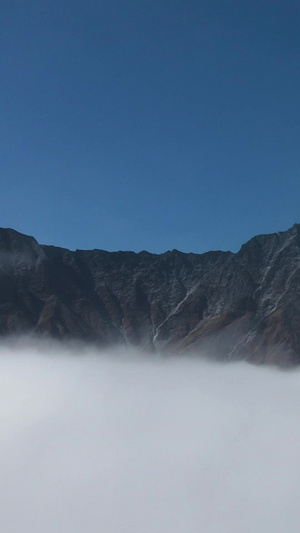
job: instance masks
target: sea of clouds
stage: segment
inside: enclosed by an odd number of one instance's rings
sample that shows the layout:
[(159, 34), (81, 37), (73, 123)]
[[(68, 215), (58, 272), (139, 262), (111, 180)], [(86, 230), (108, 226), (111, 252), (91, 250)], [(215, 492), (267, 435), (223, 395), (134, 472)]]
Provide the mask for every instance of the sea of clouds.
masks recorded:
[(20, 341), (0, 347), (0, 530), (6, 533), (169, 533), (295, 532), (300, 530), (300, 470), (299, 461), (300, 439), (300, 370), (285, 371), (239, 363), (224, 364), (177, 357), (165, 359), (125, 350), (100, 353), (90, 348), (70, 348), (55, 344), (47, 345)]

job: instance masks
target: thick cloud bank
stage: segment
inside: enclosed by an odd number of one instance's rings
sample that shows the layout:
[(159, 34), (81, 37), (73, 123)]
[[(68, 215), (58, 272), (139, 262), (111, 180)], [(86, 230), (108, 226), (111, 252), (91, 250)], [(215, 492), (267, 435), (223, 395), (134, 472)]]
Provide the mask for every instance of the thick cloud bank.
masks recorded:
[(1, 427), (0, 454), (0, 499), (1, 503), (0, 530), (6, 533), (128, 533), (171, 533), (294, 532), (300, 529), (300, 472), (299, 461), (300, 439), (300, 371), (282, 372), (268, 368), (258, 368), (242, 363), (225, 365), (185, 359), (153, 360), (140, 354), (124, 353), (100, 355), (90, 351), (72, 353), (57, 347), (23, 347), (19, 346), (0, 348), (0, 405)]

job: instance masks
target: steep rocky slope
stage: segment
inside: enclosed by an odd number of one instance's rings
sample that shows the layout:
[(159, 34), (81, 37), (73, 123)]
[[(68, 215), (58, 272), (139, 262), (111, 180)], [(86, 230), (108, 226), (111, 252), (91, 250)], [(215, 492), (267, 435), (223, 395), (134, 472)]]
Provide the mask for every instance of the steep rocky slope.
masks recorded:
[(97, 250), (72, 252), (61, 248), (39, 245), (34, 238), (19, 233), (11, 229), (0, 229), (0, 334), (33, 332), (58, 338), (84, 339), (104, 345), (116, 343), (126, 343), (152, 350), (192, 351), (200, 354), (205, 353), (213, 357), (229, 359), (245, 358), (258, 363), (297, 364), (300, 360), (300, 225), (295, 225), (289, 231), (255, 237), (245, 244), (238, 253), (216, 251), (203, 254), (185, 254), (175, 250), (159, 255), (142, 252), (108, 252)]

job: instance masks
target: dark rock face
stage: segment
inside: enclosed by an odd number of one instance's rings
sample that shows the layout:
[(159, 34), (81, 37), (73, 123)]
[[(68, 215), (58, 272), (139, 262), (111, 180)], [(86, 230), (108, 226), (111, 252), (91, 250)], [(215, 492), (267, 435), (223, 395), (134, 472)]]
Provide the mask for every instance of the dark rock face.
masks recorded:
[(175, 250), (158, 255), (148, 253), (118, 252), (69, 250), (50, 246), (39, 245), (35, 239), (10, 229), (0, 229), (0, 335), (30, 332), (65, 339), (80, 339), (96, 342), (101, 345), (124, 343), (152, 350), (190, 351), (224, 359), (246, 359), (257, 363), (296, 364), (300, 362), (300, 225), (295, 225), (289, 231), (257, 236), (245, 244), (237, 254), (219, 251), (202, 254), (185, 254)]

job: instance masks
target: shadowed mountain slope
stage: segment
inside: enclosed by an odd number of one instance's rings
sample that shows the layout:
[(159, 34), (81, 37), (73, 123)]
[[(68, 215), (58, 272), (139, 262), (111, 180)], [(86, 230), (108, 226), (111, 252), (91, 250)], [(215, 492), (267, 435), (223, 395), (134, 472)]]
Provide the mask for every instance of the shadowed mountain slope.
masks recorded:
[(10, 229), (0, 229), (0, 334), (17, 333), (35, 333), (62, 339), (79, 339), (96, 342), (101, 345), (108, 345), (124, 343), (152, 350), (190, 351), (224, 359), (244, 358), (257, 363), (296, 364), (300, 361), (300, 225), (294, 225), (289, 231), (255, 237), (241, 247), (238, 253), (216, 251), (203, 254), (187, 254), (174, 250), (158, 255), (142, 252), (108, 252), (100, 250), (72, 251), (52, 246), (39, 245), (35, 239)]

